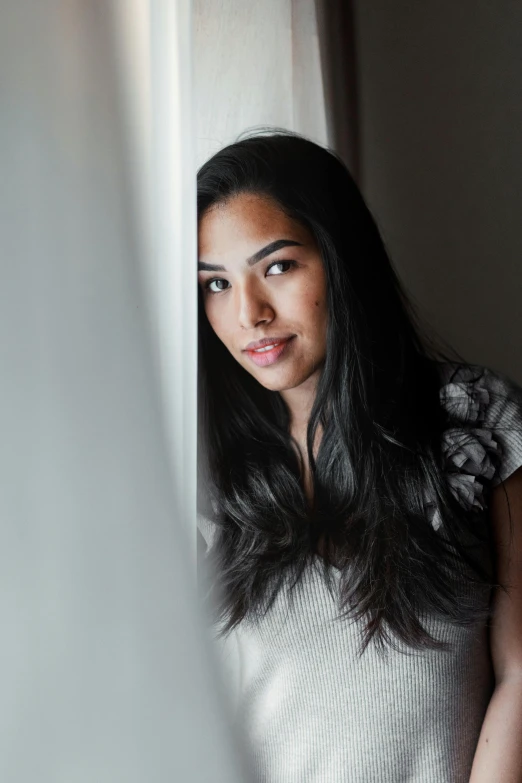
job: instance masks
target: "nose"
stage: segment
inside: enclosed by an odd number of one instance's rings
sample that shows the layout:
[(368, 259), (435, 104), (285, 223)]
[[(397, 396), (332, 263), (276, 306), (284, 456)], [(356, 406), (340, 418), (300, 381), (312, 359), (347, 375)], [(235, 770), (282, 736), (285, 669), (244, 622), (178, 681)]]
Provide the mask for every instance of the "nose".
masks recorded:
[(239, 325), (244, 329), (251, 329), (263, 322), (270, 322), (274, 317), (274, 311), (273, 306), (267, 297), (266, 291), (260, 286), (255, 283), (257, 282), (252, 280), (246, 282), (242, 285), (236, 284), (236, 291)]

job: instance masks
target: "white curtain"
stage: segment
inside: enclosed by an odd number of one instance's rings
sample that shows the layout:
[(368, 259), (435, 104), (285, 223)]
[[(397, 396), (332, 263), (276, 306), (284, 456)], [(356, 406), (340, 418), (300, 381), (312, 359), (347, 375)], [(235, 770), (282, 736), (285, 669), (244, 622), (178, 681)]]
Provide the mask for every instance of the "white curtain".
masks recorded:
[(0, 648), (0, 779), (12, 783), (50, 783), (243, 780), (223, 709), (218, 676), (196, 608), (194, 571), (195, 461), (196, 277), (186, 273), (195, 247), (190, 112), (186, 113), (190, 18), (189, 0), (115, 3), (87, 0), (41, 0), (37, 3), (3, 2), (0, 24), (1, 123), (0, 258), (1, 379), (0, 390), (0, 610), (2, 637)]
[(233, 141), (239, 132), (258, 125), (280, 126), (303, 133), (311, 139), (337, 150), (357, 179), (359, 152), (358, 137), (357, 84), (354, 20), (351, 0), (265, 0), (261, 3), (250, 0), (194, 0), (195, 24), (194, 53), (194, 89), (196, 112), (197, 160), (199, 165), (222, 146)]
[(317, 20), (314, 0), (266, 0), (259, 2), (240, 0), (194, 0), (195, 21), (194, 66), (196, 117), (197, 159), (198, 165), (245, 129), (257, 125), (275, 125), (302, 132), (320, 143), (332, 143), (332, 136), (328, 133)]

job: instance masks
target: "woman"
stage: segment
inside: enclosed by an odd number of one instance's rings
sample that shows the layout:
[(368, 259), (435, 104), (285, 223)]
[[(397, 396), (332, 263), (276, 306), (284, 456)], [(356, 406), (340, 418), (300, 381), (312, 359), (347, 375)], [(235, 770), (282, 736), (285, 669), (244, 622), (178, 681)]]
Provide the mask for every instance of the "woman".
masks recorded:
[(200, 362), (212, 514), (198, 517), (214, 589), (209, 589), (223, 661), (228, 664), (236, 720), (248, 738), (254, 779), (268, 783), (363, 782), (476, 783), (522, 779), (522, 752), (516, 732), (522, 724), (522, 584), (522, 390), (507, 377), (444, 353), (423, 331), (389, 260), (375, 223), (347, 169), (335, 154), (295, 134), (280, 132), (243, 138), (215, 154), (198, 172)]

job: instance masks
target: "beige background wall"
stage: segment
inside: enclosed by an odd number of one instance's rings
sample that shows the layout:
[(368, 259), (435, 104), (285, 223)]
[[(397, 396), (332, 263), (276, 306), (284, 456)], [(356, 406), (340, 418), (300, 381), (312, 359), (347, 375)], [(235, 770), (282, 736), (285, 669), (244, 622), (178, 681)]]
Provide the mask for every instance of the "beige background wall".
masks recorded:
[(421, 3), (379, 0), (369, 3), (356, 1), (362, 134), (362, 169), (365, 195), (378, 219), (392, 257), (414, 296), (423, 304), (437, 330), (469, 359), (506, 372), (522, 384), (522, 4), (504, 1), (494, 3), (483, 0), (426, 0)]

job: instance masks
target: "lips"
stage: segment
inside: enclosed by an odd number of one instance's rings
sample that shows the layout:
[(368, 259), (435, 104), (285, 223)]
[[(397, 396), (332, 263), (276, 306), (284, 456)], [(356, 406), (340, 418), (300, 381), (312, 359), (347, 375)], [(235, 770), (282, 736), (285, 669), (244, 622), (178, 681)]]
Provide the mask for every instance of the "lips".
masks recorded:
[(247, 354), (254, 363), (258, 366), (266, 366), (272, 364), (277, 361), (284, 352), (288, 344), (292, 341), (292, 337), (288, 338), (285, 338), (275, 345), (272, 337), (272, 342), (266, 341), (265, 350), (246, 350)]

